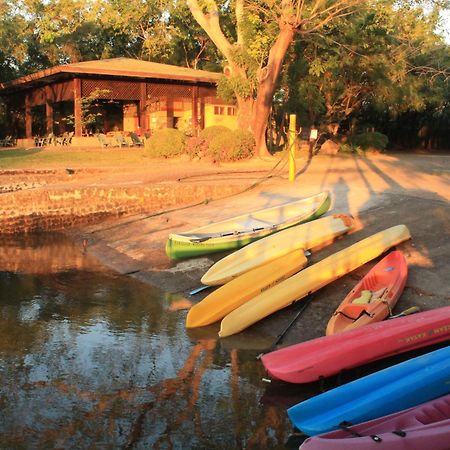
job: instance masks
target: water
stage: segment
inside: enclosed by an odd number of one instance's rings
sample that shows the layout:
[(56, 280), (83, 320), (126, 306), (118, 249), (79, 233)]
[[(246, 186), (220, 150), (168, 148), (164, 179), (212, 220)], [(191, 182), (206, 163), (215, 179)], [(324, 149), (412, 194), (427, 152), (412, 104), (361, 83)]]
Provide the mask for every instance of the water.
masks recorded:
[(216, 449), (287, 448), (292, 427), (286, 416), (286, 408), (311, 394), (311, 388), (268, 386), (260, 379), (265, 376), (262, 365), (255, 358), (259, 351), (228, 348), (216, 339), (217, 329), (209, 327), (201, 332), (188, 334), (184, 326), (186, 299), (165, 294), (136, 280), (111, 273), (86, 253), (82, 246), (55, 235), (24, 240), (0, 242), (0, 448), (22, 448), (45, 449), (56, 448)]

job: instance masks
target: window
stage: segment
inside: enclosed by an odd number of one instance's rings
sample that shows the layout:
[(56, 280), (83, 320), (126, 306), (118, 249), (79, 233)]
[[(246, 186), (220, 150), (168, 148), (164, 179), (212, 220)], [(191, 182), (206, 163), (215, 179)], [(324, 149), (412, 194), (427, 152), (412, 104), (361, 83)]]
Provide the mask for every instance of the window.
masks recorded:
[(225, 115), (225, 107), (223, 106), (214, 106), (214, 114), (217, 115)]
[(235, 116), (236, 114), (236, 108), (234, 107), (227, 107), (227, 115), (230, 116)]

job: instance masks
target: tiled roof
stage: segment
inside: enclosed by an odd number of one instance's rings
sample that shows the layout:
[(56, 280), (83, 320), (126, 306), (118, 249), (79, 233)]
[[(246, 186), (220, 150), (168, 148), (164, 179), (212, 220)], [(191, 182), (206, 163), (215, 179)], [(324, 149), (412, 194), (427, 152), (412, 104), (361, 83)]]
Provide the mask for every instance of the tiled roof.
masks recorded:
[(158, 79), (175, 80), (197, 82), (216, 83), (220, 77), (219, 73), (193, 69), (171, 65), (157, 63), (127, 58), (115, 58), (100, 60), (83, 62), (57, 66), (24, 76), (15, 80), (3, 83), (0, 83), (0, 90), (29, 83), (35, 81), (54, 76), (58, 74), (72, 74), (76, 75), (87, 74), (103, 75), (149, 79)]

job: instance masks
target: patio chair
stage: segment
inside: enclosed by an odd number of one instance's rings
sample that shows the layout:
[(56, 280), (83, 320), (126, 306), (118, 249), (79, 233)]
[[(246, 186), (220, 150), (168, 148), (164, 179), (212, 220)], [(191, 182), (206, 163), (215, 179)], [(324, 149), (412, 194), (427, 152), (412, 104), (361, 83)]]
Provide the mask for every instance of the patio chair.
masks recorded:
[(64, 136), (61, 144), (62, 145), (66, 146), (71, 144), (73, 136), (74, 136), (74, 132), (72, 131), (73, 132), (66, 133), (65, 132), (66, 136)]
[(55, 142), (55, 137), (54, 133), (49, 133), (46, 139), (47, 139), (46, 144), (46, 145), (50, 145), (51, 144), (55, 145), (56, 141)]
[(65, 135), (67, 133), (63, 133), (63, 135), (59, 136), (55, 136), (54, 141), (55, 145), (62, 145), (63, 141), (64, 141)]
[(35, 145), (37, 147), (43, 147), (47, 145), (48, 143), (48, 137), (46, 136), (36, 136), (38, 137), (34, 137)]
[(132, 144), (135, 146), (144, 146), (144, 143), (135, 132), (130, 132), (130, 134), (129, 135), (132, 141)]
[(13, 138), (10, 134), (8, 137), (7, 135), (4, 139), (0, 140), (0, 146), (7, 147), (11, 147), (15, 146), (15, 143)]
[(103, 133), (97, 133), (96, 136), (100, 143), (102, 148), (111, 147), (117, 147), (118, 145), (118, 144), (107, 138), (107, 136)]
[(119, 147), (129, 147), (129, 143), (127, 142), (125, 138), (122, 134), (118, 133), (115, 137), (117, 143)]

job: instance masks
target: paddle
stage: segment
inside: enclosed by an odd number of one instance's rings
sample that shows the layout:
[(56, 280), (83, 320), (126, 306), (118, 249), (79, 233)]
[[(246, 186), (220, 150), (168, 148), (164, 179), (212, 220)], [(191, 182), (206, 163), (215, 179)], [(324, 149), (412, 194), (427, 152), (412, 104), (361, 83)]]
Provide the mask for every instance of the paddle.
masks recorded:
[(390, 319), (394, 319), (400, 317), (402, 317), (419, 312), (420, 310), (420, 308), (416, 306), (413, 306), (395, 315), (392, 315), (387, 318)]
[(215, 286), (205, 285), (200, 287), (199, 287), (189, 292), (189, 294), (190, 296), (195, 295), (201, 292), (210, 288), (212, 288)]
[[(278, 335), (276, 339), (266, 353), (272, 352), (281, 341), (287, 333), (306, 309), (313, 299), (313, 295), (310, 295), (307, 299), (302, 302), (302, 306), (301, 307), (295, 316), (292, 320), (283, 331), (279, 334)], [(260, 353), (256, 358), (258, 361), (264, 354), (264, 353)]]
[(223, 233), (212, 233), (209, 235), (201, 237), (195, 237), (189, 238), (187, 234), (185, 236), (193, 243), (202, 243), (206, 241), (211, 239), (232, 236), (236, 236), (244, 234), (249, 234), (266, 229), (275, 229), (276, 225), (273, 225), (269, 227), (256, 227), (252, 229), (236, 231), (231, 231)]

